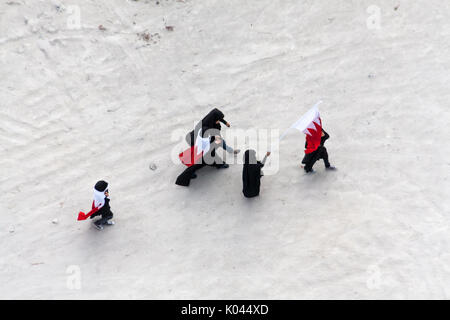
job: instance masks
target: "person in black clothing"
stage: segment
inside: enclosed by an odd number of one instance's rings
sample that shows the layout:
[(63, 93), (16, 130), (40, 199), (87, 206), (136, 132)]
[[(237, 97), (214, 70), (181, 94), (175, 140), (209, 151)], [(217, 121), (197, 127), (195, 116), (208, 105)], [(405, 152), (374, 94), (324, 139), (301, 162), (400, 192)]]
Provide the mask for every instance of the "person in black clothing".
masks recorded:
[(253, 150), (247, 150), (244, 155), (244, 164), (242, 176), (243, 182), (243, 193), (245, 197), (250, 198), (258, 196), (260, 192), (260, 180), (262, 176), (261, 170), (264, 166), (268, 156), (270, 156), (271, 152), (267, 152), (267, 153), (262, 162), (256, 160), (256, 152)]
[[(186, 139), (187, 143), (192, 147), (195, 143), (195, 137), (197, 137), (199, 131), (202, 130), (203, 133), (207, 133), (213, 136), (220, 136), (221, 125), (220, 121), (228, 127), (232, 126), (224, 119), (224, 114), (219, 109), (215, 108), (209, 112), (196, 126), (194, 130), (187, 134)], [(227, 152), (237, 154), (241, 151), (239, 150), (235, 150), (226, 144), (225, 140), (222, 137), (222, 146)]]
[(223, 141), (220, 136), (209, 136), (210, 146), (209, 150), (203, 156), (200, 163), (197, 163), (185, 169), (183, 173), (179, 175), (176, 181), (176, 185), (188, 187), (190, 184), (191, 179), (197, 179), (196, 171), (208, 165), (214, 167), (218, 169), (224, 169), (229, 168), (229, 165), (224, 162), (220, 157), (216, 155), (216, 149), (222, 145)]
[(228, 127), (230, 127), (230, 125), (224, 118), (224, 114), (219, 109), (215, 108), (213, 110), (209, 112), (207, 116), (202, 120), (202, 128), (222, 130), (221, 129), (220, 121)]
[[(313, 173), (314, 172), (313, 167), (316, 162), (321, 159), (323, 159), (325, 166), (326, 170), (336, 170), (336, 168), (330, 164), (328, 157), (327, 149), (325, 148), (324, 144), (329, 137), (330, 137), (328, 133), (324, 130), (322, 128), (322, 134), (320, 146), (319, 145), (318, 149), (311, 153), (305, 155), (305, 156), (302, 161), (302, 164), (305, 164), (304, 168), (305, 172), (309, 173)], [(305, 144), (305, 150), (307, 147), (307, 141)]]
[(110, 220), (113, 218), (113, 213), (111, 212), (109, 203), (110, 201), (109, 196), (108, 183), (102, 180), (97, 182), (94, 188), (94, 204), (96, 208), (100, 207), (100, 209), (89, 217), (92, 219), (95, 217), (100, 216), (102, 217), (96, 221), (94, 221), (94, 225), (97, 229), (102, 230), (104, 225), (115, 225), (114, 221)]

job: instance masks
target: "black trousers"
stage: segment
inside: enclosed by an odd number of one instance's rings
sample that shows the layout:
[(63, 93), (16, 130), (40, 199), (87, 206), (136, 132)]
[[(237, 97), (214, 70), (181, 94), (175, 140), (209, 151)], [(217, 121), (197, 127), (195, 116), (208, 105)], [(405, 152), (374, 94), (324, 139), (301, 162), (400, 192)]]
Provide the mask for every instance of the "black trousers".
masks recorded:
[(96, 225), (103, 225), (107, 223), (107, 221), (113, 218), (113, 213), (111, 211), (105, 212), (107, 213), (102, 214), (102, 218), (96, 221), (95, 222)]
[(314, 165), (318, 160), (323, 159), (326, 168), (330, 167), (330, 162), (329, 164), (327, 149), (323, 146), (324, 147), (319, 147), (319, 149), (312, 153), (306, 155), (302, 162), (303, 163), (305, 164), (305, 168), (304, 168), (306, 172), (311, 172)]

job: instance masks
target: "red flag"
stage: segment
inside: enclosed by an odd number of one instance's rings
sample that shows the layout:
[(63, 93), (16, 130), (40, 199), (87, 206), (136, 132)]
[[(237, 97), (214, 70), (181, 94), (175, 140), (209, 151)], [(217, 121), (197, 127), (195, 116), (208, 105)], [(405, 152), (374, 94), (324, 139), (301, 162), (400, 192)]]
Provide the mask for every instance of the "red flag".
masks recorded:
[[(295, 123), (290, 127), (300, 131), (306, 134), (307, 147), (305, 151), (306, 154), (309, 154), (317, 150), (320, 145), (321, 141), (322, 129), (322, 124), (318, 107), (323, 101), (319, 101)], [(280, 139), (280, 141), (287, 135), (287, 130)]]
[(198, 153), (197, 150), (198, 152), (197, 146), (194, 146), (190, 148), (179, 154), (179, 157), (182, 163), (189, 167), (193, 166), (193, 165), (198, 163), (201, 162), (202, 156), (203, 156), (203, 152)]
[[(322, 124), (318, 107), (323, 101), (320, 101), (317, 103), (295, 123), (290, 127), (296, 129), (306, 134), (307, 147), (305, 151), (306, 154), (309, 154), (317, 150), (320, 145), (321, 141), (322, 129)], [(281, 140), (286, 134), (286, 133), (279, 139)]]
[(306, 155), (315, 151), (319, 148), (321, 142), (322, 130), (322, 123), (320, 117), (311, 122), (314, 127), (314, 130), (311, 125), (306, 129), (306, 136), (307, 148), (305, 151)]
[(92, 209), (89, 213), (85, 214), (85, 213), (80, 211), (78, 217), (78, 221), (80, 221), (88, 219), (88, 218), (99, 210), (99, 208), (96, 208), (94, 204), (95, 202), (93, 201), (92, 205)]
[(190, 167), (201, 162), (204, 153), (210, 151), (210, 137), (202, 138), (202, 131), (199, 131), (195, 144), (190, 148), (179, 154), (179, 157), (182, 163), (189, 167)]

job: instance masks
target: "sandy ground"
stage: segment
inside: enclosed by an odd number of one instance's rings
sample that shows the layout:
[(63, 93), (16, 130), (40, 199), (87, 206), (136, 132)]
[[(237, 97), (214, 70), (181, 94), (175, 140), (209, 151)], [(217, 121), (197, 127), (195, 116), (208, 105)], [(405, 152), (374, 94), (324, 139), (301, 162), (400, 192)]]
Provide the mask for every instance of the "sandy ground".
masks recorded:
[[(132, 1), (120, 0), (13, 0), (0, 3), (0, 299), (311, 299), (377, 299), (450, 298), (450, 181), (449, 76), (450, 60), (450, 2), (442, 0), (407, 1), (187, 0)], [(299, 166), (303, 155), (304, 135), (294, 131), (279, 145), (279, 173), (264, 177), (261, 197), (250, 201), (241, 196), (241, 166), (233, 165), (225, 172), (204, 168), (189, 189), (173, 184), (184, 166), (171, 160), (179, 142), (173, 139), (177, 132), (185, 133), (214, 106), (220, 106), (234, 129), (285, 129), (318, 100), (324, 101), (320, 108), (325, 127), (332, 137), (326, 144), (332, 161), (340, 171), (328, 173), (319, 162), (316, 175), (306, 177)], [(100, 232), (93, 228), (90, 221), (76, 222), (78, 211), (90, 209), (93, 184), (101, 178), (110, 182), (111, 204), (117, 224)], [(81, 24), (76, 26), (78, 7)]]

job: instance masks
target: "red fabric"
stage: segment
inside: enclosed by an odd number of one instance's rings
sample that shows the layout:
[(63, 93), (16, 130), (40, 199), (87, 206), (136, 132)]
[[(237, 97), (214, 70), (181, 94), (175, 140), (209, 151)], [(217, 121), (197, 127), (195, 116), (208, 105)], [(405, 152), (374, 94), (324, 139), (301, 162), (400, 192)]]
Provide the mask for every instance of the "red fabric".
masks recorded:
[(197, 148), (198, 147), (194, 146), (190, 148), (179, 154), (180, 161), (188, 167), (190, 167), (197, 163), (201, 162), (202, 156), (203, 156), (203, 152), (199, 154), (197, 154)]
[(93, 201), (92, 205), (92, 209), (89, 213), (85, 214), (85, 213), (80, 211), (78, 217), (78, 221), (86, 220), (87, 219), (92, 215), (97, 212), (100, 208), (96, 208), (95, 206), (95, 202)]
[[(307, 129), (310, 134), (310, 135), (306, 134), (307, 149), (305, 150), (305, 154), (309, 154), (315, 151), (319, 148), (321, 142), (322, 132), (322, 126), (317, 124), (318, 123), (314, 122), (313, 123), (315, 127), (315, 130), (309, 128)], [(319, 119), (320, 123), (321, 123), (320, 117)]]

